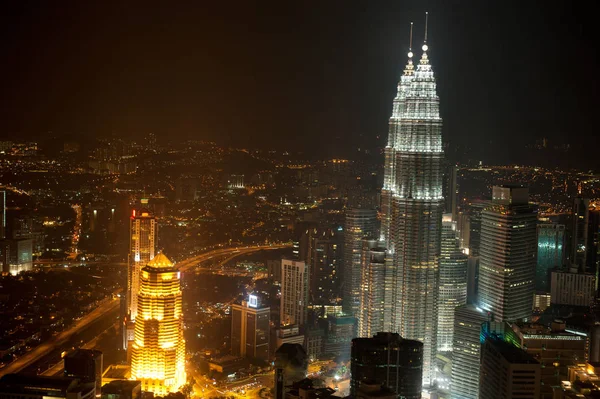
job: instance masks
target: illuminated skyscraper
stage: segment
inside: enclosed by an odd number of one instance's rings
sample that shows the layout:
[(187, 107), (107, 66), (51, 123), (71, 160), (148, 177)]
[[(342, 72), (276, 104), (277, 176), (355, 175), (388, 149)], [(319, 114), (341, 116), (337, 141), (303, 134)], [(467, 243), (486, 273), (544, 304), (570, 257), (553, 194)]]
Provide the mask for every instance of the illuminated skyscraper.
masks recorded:
[(459, 249), (459, 241), (456, 235), (456, 222), (452, 221), (452, 214), (445, 214), (442, 224), (440, 268), (439, 277), (438, 320), (438, 328), (437, 347), (439, 351), (452, 351), (454, 324), (454, 313), (456, 307), (466, 304), (467, 296), (467, 256)]
[(482, 214), (479, 284), (479, 307), (492, 313), (496, 321), (513, 321), (530, 319), (532, 313), (537, 250), (536, 224), (537, 220), (537, 207), (528, 203), (528, 188), (516, 185), (493, 186), (492, 197), (492, 204), (485, 209)]
[(360, 297), (362, 250), (363, 239), (371, 239), (376, 238), (377, 222), (377, 212), (372, 209), (365, 209), (353, 208), (346, 211), (344, 230), (344, 261), (342, 290), (343, 304), (343, 308), (346, 313), (354, 317), (358, 316), (360, 305)]
[(138, 211), (134, 210), (130, 219), (130, 249), (128, 267), (128, 290), (127, 295), (128, 303), (127, 307), (132, 321), (135, 321), (138, 309), (137, 302), (140, 280), (139, 276), (142, 267), (152, 260), (157, 252), (157, 236), (158, 230), (156, 218), (150, 214), (147, 210)]
[(360, 307), (358, 315), (358, 336), (368, 338), (380, 332), (391, 330), (391, 314), (393, 306), (392, 294), (393, 294), (394, 272), (390, 258), (386, 256), (386, 249), (377, 244), (381, 244), (375, 240), (363, 240), (362, 260), (361, 299)]
[(280, 321), (282, 325), (296, 325), (301, 326), (305, 323), (307, 315), (308, 299), (308, 280), (309, 269), (305, 262), (283, 259), (281, 264), (282, 270), (281, 299), (280, 297)]
[(478, 399), (479, 391), (479, 374), (481, 350), (481, 337), (482, 325), (489, 320), (489, 315), (481, 309), (471, 304), (455, 307), (453, 341), (451, 395), (451, 399)]
[(428, 46), (424, 43), (422, 56), (415, 71), (412, 60), (412, 50), (408, 55), (408, 63), (400, 80), (389, 124), (389, 135), (385, 155), (384, 187), (382, 193), (382, 209), (383, 213), (382, 236), (392, 257), (396, 271), (394, 324), (396, 330), (403, 338), (423, 341), (423, 383), (425, 387), (434, 384), (437, 341), (437, 318), (440, 242), (441, 226), (444, 201), (442, 193), (443, 183), (442, 119), (439, 114), (439, 98), (437, 94), (435, 77), (427, 55)]
[(164, 395), (176, 391), (186, 382), (185, 361), (185, 342), (183, 336), (182, 297), (180, 286), (180, 274), (175, 268), (173, 263), (163, 254), (159, 253), (140, 271), (140, 284), (137, 303), (138, 307), (137, 311), (138, 317), (135, 324), (135, 339), (132, 345), (131, 378), (142, 381), (142, 390), (153, 392), (158, 395)]

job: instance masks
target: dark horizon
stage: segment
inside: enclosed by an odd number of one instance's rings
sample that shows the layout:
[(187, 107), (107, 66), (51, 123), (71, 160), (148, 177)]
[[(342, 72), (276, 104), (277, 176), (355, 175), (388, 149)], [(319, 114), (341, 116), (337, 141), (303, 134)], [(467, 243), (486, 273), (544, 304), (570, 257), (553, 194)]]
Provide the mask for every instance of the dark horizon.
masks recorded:
[(598, 86), (596, 44), (592, 42), (590, 14), (581, 6), (539, 7), (508, 1), (500, 5), (434, 1), (416, 5), (400, 1), (364, 5), (357, 2), (334, 1), (322, 3), (282, 4), (273, 2), (241, 3), (235, 5), (155, 4), (144, 7), (134, 4), (73, 3), (68, 7), (15, 2), (5, 6), (1, 45), (7, 61), (2, 65), (3, 89), (0, 138), (41, 136), (49, 130), (58, 135), (140, 137), (153, 131), (159, 138), (213, 140), (225, 145), (296, 149), (324, 154), (353, 153), (358, 148), (378, 149), (386, 144), (388, 120), (398, 78), (406, 63), (409, 21), (415, 22), (414, 53), (420, 58), (425, 11), (429, 11), (429, 54), (438, 82), (445, 141), (451, 149), (483, 159), (493, 156), (507, 160), (517, 149), (546, 136), (551, 146), (568, 143), (573, 147), (567, 158), (576, 158), (595, 168), (593, 150), (600, 141), (591, 131)]

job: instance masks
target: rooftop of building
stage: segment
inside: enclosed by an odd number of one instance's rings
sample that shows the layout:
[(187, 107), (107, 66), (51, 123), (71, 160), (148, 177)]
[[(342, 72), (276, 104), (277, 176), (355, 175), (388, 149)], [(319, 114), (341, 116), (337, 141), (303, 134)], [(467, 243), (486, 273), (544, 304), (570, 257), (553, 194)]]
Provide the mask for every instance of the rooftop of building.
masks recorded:
[(98, 357), (102, 355), (102, 352), (98, 350), (88, 349), (83, 349), (79, 348), (81, 349), (76, 349), (75, 351), (68, 353), (65, 357), (65, 358), (76, 359), (80, 359), (90, 357)]
[(148, 268), (149, 267), (156, 268), (172, 268), (174, 265), (164, 253), (160, 252), (154, 257), (154, 258), (147, 263)]
[(330, 318), (332, 323), (340, 325), (350, 325), (350, 324), (354, 325), (355, 321), (355, 318), (351, 316), (347, 315), (338, 315), (340, 316), (336, 316), (328, 317)]
[(130, 374), (130, 367), (127, 365), (109, 365), (105, 370), (102, 376), (103, 379), (107, 378), (110, 379), (128, 379)]
[(534, 357), (523, 350), (509, 343), (499, 339), (491, 339), (487, 338), (486, 343), (492, 345), (509, 363), (514, 364), (540, 364)]
[(141, 382), (136, 380), (114, 380), (102, 386), (102, 394), (117, 394), (121, 392), (127, 391), (131, 391), (139, 387), (141, 388)]
[(406, 346), (423, 347), (423, 343), (419, 341), (406, 339), (402, 338), (398, 333), (384, 332), (379, 332), (371, 338), (354, 338), (352, 341), (352, 345), (383, 345), (396, 344)]
[(79, 381), (75, 378), (42, 376), (22, 374), (8, 374), (0, 378), (0, 390), (12, 389), (27, 390), (34, 391), (40, 389), (48, 388), (56, 390), (60, 390), (65, 392), (71, 387)]

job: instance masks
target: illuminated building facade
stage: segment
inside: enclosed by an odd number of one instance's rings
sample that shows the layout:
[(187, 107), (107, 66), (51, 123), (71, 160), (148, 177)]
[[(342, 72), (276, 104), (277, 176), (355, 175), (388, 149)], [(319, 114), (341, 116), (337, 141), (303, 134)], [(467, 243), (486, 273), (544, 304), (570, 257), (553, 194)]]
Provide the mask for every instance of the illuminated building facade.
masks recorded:
[(132, 321), (135, 321), (138, 309), (137, 301), (140, 281), (140, 270), (151, 260), (152, 260), (157, 252), (157, 240), (158, 228), (156, 218), (151, 215), (149, 211), (145, 210), (138, 211), (134, 210), (130, 219), (130, 249), (128, 267), (128, 290), (127, 295), (128, 303), (127, 307)]
[(376, 238), (377, 223), (377, 212), (373, 209), (352, 208), (347, 211), (345, 216), (344, 233), (344, 259), (342, 291), (343, 305), (344, 312), (354, 317), (358, 316), (360, 304), (361, 269), (362, 261), (362, 247), (363, 239), (372, 239)]
[(542, 223), (537, 226), (538, 247), (537, 252), (537, 262), (535, 282), (535, 291), (546, 292), (550, 292), (550, 270), (561, 267), (563, 263), (563, 253), (565, 233), (565, 226), (561, 224), (549, 223)]
[(186, 382), (185, 361), (185, 342), (183, 336), (182, 297), (180, 286), (180, 274), (175, 268), (173, 264), (164, 254), (160, 253), (155, 257), (141, 270), (139, 291), (137, 296), (138, 316), (135, 325), (135, 339), (132, 345), (131, 379), (142, 381), (142, 390), (152, 392), (158, 395), (163, 395), (177, 391)]
[(471, 304), (467, 304), (455, 308), (453, 339), (453, 346), (451, 380), (451, 399), (477, 399), (479, 396), (479, 377), (480, 365), (482, 325), (488, 321), (489, 317), (487, 313)]
[(454, 312), (456, 307), (467, 303), (467, 256), (463, 253), (459, 247), (459, 240), (456, 234), (456, 222), (452, 221), (452, 214), (445, 214), (442, 224), (441, 249), (439, 279), (438, 316), (438, 327), (437, 346), (438, 350), (443, 352), (452, 351), (453, 345), (454, 317)]
[(313, 305), (327, 305), (336, 304), (337, 300), (340, 296), (339, 289), (339, 277), (341, 269), (342, 248), (341, 235), (337, 231), (330, 229), (324, 230), (317, 230), (315, 235), (311, 237), (312, 241), (311, 249), (312, 254), (307, 261), (310, 266), (310, 300)]
[(433, 386), (435, 379), (435, 363), (437, 348), (438, 294), (440, 242), (442, 215), (444, 207), (443, 190), (443, 179), (442, 120), (439, 113), (439, 99), (436, 88), (436, 80), (427, 55), (428, 46), (424, 43), (422, 56), (415, 70), (412, 60), (413, 52), (408, 53), (408, 63), (400, 80), (389, 123), (388, 145), (385, 150), (384, 183), (382, 194), (382, 236), (393, 260), (396, 271), (394, 325), (397, 332), (403, 337), (423, 341), (423, 387)]
[(386, 249), (378, 245), (380, 243), (375, 240), (363, 240), (362, 260), (361, 301), (360, 309), (358, 315), (358, 337), (370, 337), (382, 331), (388, 331), (392, 328), (391, 323), (393, 280), (394, 276), (392, 264), (389, 258), (386, 258)]
[(537, 249), (537, 206), (528, 203), (529, 197), (529, 188), (517, 185), (505, 185), (503, 186), (494, 186), (492, 192), (492, 204), (485, 209), (482, 214), (479, 285), (479, 307), (492, 313), (496, 321), (508, 321), (527, 320), (532, 316)]
[(280, 321), (282, 325), (291, 325), (295, 324), (301, 326), (305, 323), (307, 315), (308, 303), (308, 268), (304, 262), (291, 260), (283, 259), (281, 264), (282, 270), (281, 298), (280, 301)]

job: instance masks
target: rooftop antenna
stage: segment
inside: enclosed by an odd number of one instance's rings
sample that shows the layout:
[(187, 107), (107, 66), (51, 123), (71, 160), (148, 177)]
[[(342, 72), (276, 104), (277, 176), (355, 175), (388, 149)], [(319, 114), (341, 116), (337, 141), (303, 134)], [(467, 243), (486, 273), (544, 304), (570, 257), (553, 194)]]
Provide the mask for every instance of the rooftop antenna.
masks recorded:
[(427, 42), (427, 37), (428, 21), (428, 12), (426, 12), (425, 29), (424, 44), (428, 43)]
[(410, 23), (410, 28), (409, 45), (409, 50), (408, 57), (411, 58), (412, 58), (413, 55), (412, 50), (412, 46), (413, 28), (413, 22)]

